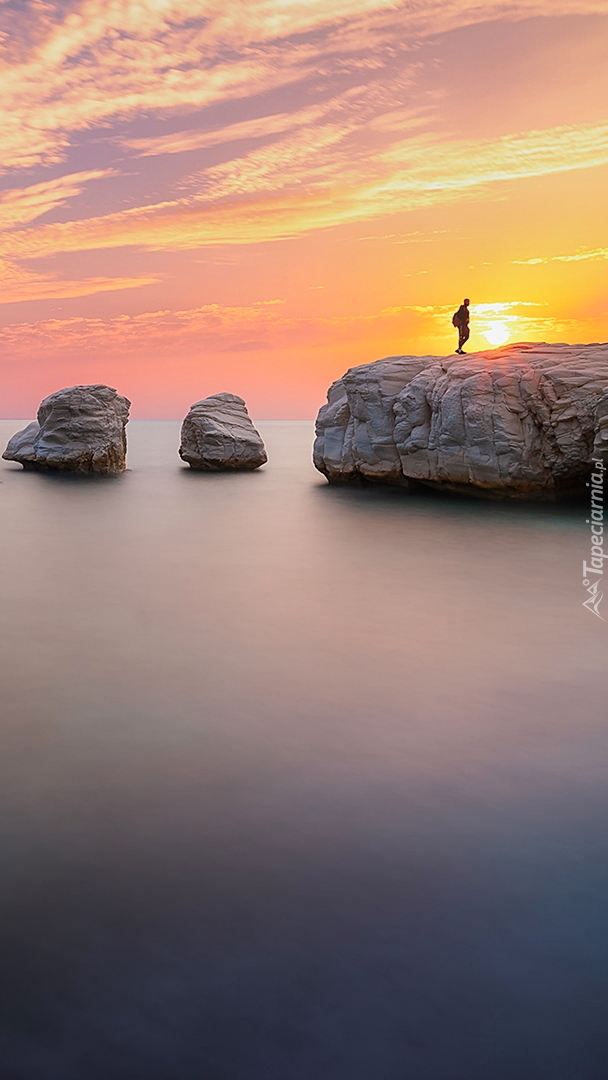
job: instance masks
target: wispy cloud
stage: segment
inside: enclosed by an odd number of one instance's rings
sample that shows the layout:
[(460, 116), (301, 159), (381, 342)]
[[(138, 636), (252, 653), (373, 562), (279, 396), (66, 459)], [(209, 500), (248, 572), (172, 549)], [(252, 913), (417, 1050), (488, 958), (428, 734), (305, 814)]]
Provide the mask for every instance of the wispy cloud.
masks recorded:
[(317, 317), (292, 317), (283, 310), (281, 301), (270, 300), (247, 306), (209, 305), (178, 311), (163, 310), (147, 312), (133, 316), (123, 315), (107, 320), (91, 318), (49, 319), (31, 323), (13, 324), (0, 330), (0, 355), (12, 359), (43, 356), (51, 361), (56, 356), (79, 356), (85, 347), (88, 355), (131, 357), (200, 355), (201, 348), (210, 354), (291, 348), (318, 347), (364, 339), (373, 340), (387, 334), (416, 336), (432, 326), (433, 309), (402, 306), (365, 314), (329, 318)]
[(313, 230), (471, 196), (490, 185), (608, 163), (608, 124), (557, 128), (464, 144), (434, 145), (430, 137), (416, 136), (360, 160), (357, 172), (343, 145), (350, 135), (349, 125), (322, 128), (320, 135), (304, 130), (283, 141), (207, 171), (201, 191), (185, 197), (80, 220), (27, 227), (5, 233), (0, 239), (0, 254), (13, 259), (31, 259), (63, 252), (134, 246), (151, 249), (185, 249), (217, 244), (247, 244), (301, 235)]
[[(6, 358), (79, 355), (85, 347), (89, 355), (128, 357), (200, 355), (201, 348), (212, 353), (235, 352), (311, 347), (327, 348), (340, 343), (386, 340), (404, 352), (410, 351), (419, 339), (434, 340), (440, 353), (450, 351), (453, 337), (450, 317), (452, 309), (444, 305), (399, 305), (364, 314), (328, 318), (320, 317), (299, 318), (291, 316), (282, 309), (281, 301), (270, 300), (247, 306), (225, 306), (214, 304), (179, 311), (159, 310), (132, 316), (122, 315), (109, 320), (86, 318), (52, 319), (11, 325), (0, 330), (0, 345)], [(511, 340), (560, 340), (580, 334), (585, 321), (557, 319), (532, 313), (525, 309), (543, 306), (524, 302), (510, 301), (473, 306), (473, 331), (479, 337), (498, 319), (509, 328)], [(479, 347), (486, 348), (488, 343), (479, 341)]]
[(90, 170), (70, 174), (21, 188), (6, 189), (0, 193), (0, 228), (7, 229), (26, 224), (67, 203), (69, 199), (80, 195), (88, 182), (114, 175), (113, 170)]
[(0, 304), (39, 300), (75, 298), (93, 295), (97, 293), (138, 288), (158, 283), (158, 277), (85, 277), (77, 279), (58, 279), (49, 274), (38, 274), (6, 260), (0, 260)]
[(183, 115), (215, 104), (288, 87), (307, 75), (356, 65), (373, 67), (397, 41), (406, 41), (493, 19), (520, 19), (538, 15), (605, 12), (605, 0), (513, 0), (507, 5), (501, 0), (428, 0), (423, 4), (400, 0), (279, 0), (87, 0), (80, 2), (39, 4), (33, 0), (17, 9), (11, 6), (0, 9), (0, 26), (3, 30), (0, 88), (5, 122), (0, 140), (0, 160), (3, 168), (25, 168), (62, 161), (74, 133), (143, 115)]
[(182, 131), (172, 134), (150, 138), (121, 139), (121, 144), (126, 148), (134, 151), (137, 157), (156, 156), (181, 153), (208, 148), (230, 142), (266, 138), (292, 130), (297, 127), (314, 123), (323, 117), (331, 107), (331, 102), (323, 105), (288, 113), (278, 113), (230, 124), (218, 129), (209, 131)]
[(603, 261), (608, 260), (608, 248), (598, 248), (594, 249), (584, 249), (571, 254), (562, 254), (554, 256), (545, 256), (529, 258), (524, 260), (513, 260), (514, 265), (544, 265), (553, 262), (560, 262), (573, 263), (588, 261)]
[[(59, 280), (51, 274), (40, 273), (6, 258), (0, 260), (0, 304), (33, 300), (81, 297), (101, 292), (136, 288), (155, 283), (158, 277), (88, 277), (75, 280)], [(90, 170), (66, 175), (21, 188), (6, 189), (0, 193), (0, 225), (6, 239), (14, 231), (19, 229), (49, 212), (66, 205), (70, 199), (79, 197), (89, 182), (115, 175), (112, 170)]]

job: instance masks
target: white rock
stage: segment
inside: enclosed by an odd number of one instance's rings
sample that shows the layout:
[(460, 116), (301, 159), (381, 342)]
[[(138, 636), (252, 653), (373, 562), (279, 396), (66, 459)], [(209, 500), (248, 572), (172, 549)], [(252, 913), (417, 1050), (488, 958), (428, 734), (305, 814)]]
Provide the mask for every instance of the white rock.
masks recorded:
[(255, 469), (268, 461), (264, 445), (249, 416), (244, 399), (229, 393), (218, 393), (193, 404), (182, 425), (179, 455), (195, 469), (208, 470), (242, 470)]
[(328, 391), (328, 403), (319, 411), (313, 463), (332, 482), (377, 481), (406, 486), (421, 483), (435, 487), (493, 497), (552, 499), (584, 491), (592, 453), (608, 451), (608, 345), (523, 344), (460, 357), (391, 357), (348, 370)]
[(67, 387), (45, 398), (40, 405), (37, 419), (11, 438), (3, 455), (3, 459), (16, 461), (31, 469), (102, 473), (118, 473), (126, 469), (126, 438), (125, 427), (128, 420), (130, 402), (113, 389), (103, 385)]

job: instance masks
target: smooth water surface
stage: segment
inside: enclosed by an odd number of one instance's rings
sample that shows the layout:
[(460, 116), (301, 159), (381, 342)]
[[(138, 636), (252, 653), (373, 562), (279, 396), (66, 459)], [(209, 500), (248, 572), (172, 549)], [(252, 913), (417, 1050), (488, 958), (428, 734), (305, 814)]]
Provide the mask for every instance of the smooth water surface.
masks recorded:
[[(2, 676), (2, 1080), (599, 1080), (608, 1074), (606, 875), (608, 625), (582, 607), (581, 565), (589, 550), (584, 508), (493, 504), (389, 490), (330, 488), (310, 465), (310, 423), (260, 423), (271, 461), (254, 475), (203, 475), (183, 467), (176, 454), (179, 423), (142, 421), (129, 424), (129, 473), (115, 480), (35, 475), (4, 461), (0, 472)], [(21, 424), (3, 421), (1, 443)]]

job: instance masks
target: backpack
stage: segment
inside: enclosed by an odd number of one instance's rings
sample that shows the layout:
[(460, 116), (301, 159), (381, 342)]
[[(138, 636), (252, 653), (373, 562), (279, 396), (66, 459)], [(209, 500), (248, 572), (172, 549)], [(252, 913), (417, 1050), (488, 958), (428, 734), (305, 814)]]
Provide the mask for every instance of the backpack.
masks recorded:
[(460, 309), (454, 313), (454, 314), (452, 318), (452, 324), (455, 328), (460, 326)]

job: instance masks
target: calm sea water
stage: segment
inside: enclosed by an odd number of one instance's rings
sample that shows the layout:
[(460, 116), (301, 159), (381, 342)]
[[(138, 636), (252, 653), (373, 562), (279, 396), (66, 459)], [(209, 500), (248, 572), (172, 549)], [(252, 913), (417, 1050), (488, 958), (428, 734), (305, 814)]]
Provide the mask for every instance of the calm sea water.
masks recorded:
[[(260, 423), (271, 461), (253, 475), (199, 475), (183, 467), (176, 455), (179, 423), (142, 421), (129, 424), (129, 470), (122, 478), (89, 480), (36, 475), (2, 462), (0, 563), (3, 684), (0, 841), (2, 864), (2, 1080), (595, 1080), (608, 1075), (607, 991), (608, 628), (582, 606), (581, 564), (588, 550), (584, 507), (509, 506), (392, 491), (331, 489), (310, 465), (312, 424)], [(22, 425), (3, 421), (0, 442)]]

